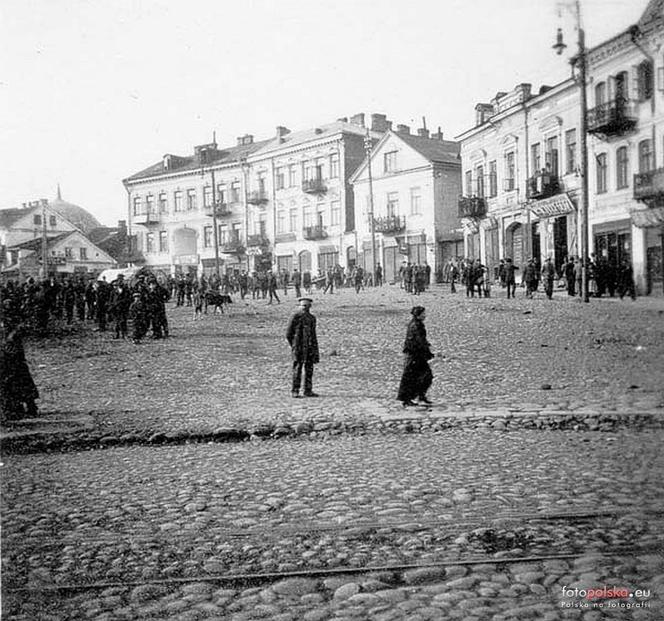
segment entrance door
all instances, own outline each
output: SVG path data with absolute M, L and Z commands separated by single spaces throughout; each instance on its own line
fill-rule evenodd
M 384 265 L 383 263 L 384 270 L 384 282 L 388 283 L 395 282 L 397 278 L 400 255 L 397 254 L 398 248 L 396 247 L 384 247 Z
M 539 222 L 534 222 L 531 226 L 532 259 L 534 258 L 537 266 L 540 267 L 541 257 L 541 243 L 539 226 Z
M 567 236 L 567 216 L 560 216 L 554 220 L 553 235 L 554 233 L 554 263 L 558 274 L 562 273 L 562 266 L 565 259 L 568 255 Z
M 311 252 L 304 250 L 299 255 L 299 269 L 302 274 L 306 271 L 311 272 L 312 261 Z
M 523 229 L 522 224 L 518 223 L 511 226 L 508 230 L 506 249 L 507 257 L 512 259 L 513 264 L 520 269 L 523 263 Z

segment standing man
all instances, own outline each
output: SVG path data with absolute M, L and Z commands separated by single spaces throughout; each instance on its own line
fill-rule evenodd
M 383 281 L 383 272 L 382 267 L 380 263 L 379 262 L 376 266 L 375 281 L 375 286 L 377 286 L 382 287 Z
M 295 290 L 295 295 L 298 300 L 301 296 L 302 274 L 295 268 L 292 275 L 292 280 Z
M 269 272 L 267 276 L 267 283 L 269 295 L 269 299 L 268 304 L 272 304 L 274 298 L 278 302 L 276 303 L 280 304 L 280 300 L 277 293 L 278 284 L 276 275 L 272 272 Z
M 556 273 L 555 267 L 550 257 L 548 257 L 542 269 L 542 279 L 544 283 L 544 288 L 548 299 L 551 300 L 552 298 Z
M 304 397 L 315 397 L 319 396 L 312 391 L 313 370 L 314 364 L 319 363 L 319 352 L 316 331 L 316 318 L 309 312 L 313 302 L 311 298 L 299 298 L 300 310 L 292 318 L 287 328 L 286 337 L 291 348 L 293 362 L 292 385 L 292 398 L 300 398 L 301 375 L 303 366 L 305 371 L 304 388 Z
M 511 258 L 506 258 L 505 275 L 505 282 L 507 290 L 507 298 L 510 299 L 510 297 L 514 298 L 515 296 L 516 284 L 515 273 L 518 267 L 514 266 Z

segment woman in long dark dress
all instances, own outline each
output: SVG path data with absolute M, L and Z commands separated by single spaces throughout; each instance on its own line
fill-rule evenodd
M 22 325 L 3 325 L 0 347 L 0 408 L 3 418 L 19 418 L 26 414 L 33 417 L 38 413 L 35 400 L 39 398 L 38 391 L 32 377 L 26 360 L 22 337 Z
M 432 383 L 433 375 L 428 361 L 434 357 L 427 340 L 424 322 L 426 315 L 424 306 L 416 306 L 410 311 L 413 317 L 409 323 L 403 349 L 405 356 L 403 373 L 400 384 L 397 399 L 403 403 L 404 407 L 416 405 L 412 399 L 417 398 L 422 403 L 427 404 L 431 403 L 426 394 Z

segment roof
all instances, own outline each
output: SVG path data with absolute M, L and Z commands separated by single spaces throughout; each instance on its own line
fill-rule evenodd
M 36 251 L 41 249 L 42 245 L 42 237 L 38 237 L 16 244 L 11 249 L 32 250 Z M 77 232 L 78 231 L 70 231 L 54 236 L 47 237 L 47 244 L 59 241 Z
M 4 229 L 9 228 L 16 222 L 21 218 L 30 213 L 33 208 L 15 208 L 0 210 L 0 229 Z
M 233 163 L 247 157 L 258 150 L 269 142 L 269 140 L 253 142 L 252 143 L 219 149 L 217 158 L 202 164 L 195 155 L 185 156 L 176 156 L 173 161 L 171 167 L 167 170 L 164 169 L 163 160 L 156 163 L 143 170 L 128 177 L 123 181 L 127 182 L 167 174 L 199 169 L 203 166 L 207 167 Z
M 460 146 L 457 142 L 451 141 L 428 138 L 404 133 L 394 132 L 394 134 L 400 138 L 410 146 L 431 162 L 442 163 L 459 163 Z
M 664 14 L 664 0 L 650 0 L 650 1 L 640 19 L 639 20 L 639 24 L 642 25 L 659 18 L 660 20 Z
M 58 214 L 86 234 L 90 231 L 101 226 L 97 219 L 84 208 L 69 202 L 62 200 L 58 192 L 58 198 L 48 203 L 49 207 Z
M 367 128 L 356 124 L 345 121 L 336 121 L 331 123 L 299 131 L 290 132 L 280 137 L 276 137 L 266 142 L 265 146 L 255 155 L 259 155 L 281 149 L 286 149 L 305 144 L 309 142 L 320 140 L 340 134 L 348 134 L 363 137 L 367 135 Z M 384 132 L 378 132 L 369 130 L 369 133 L 372 138 L 380 139 Z

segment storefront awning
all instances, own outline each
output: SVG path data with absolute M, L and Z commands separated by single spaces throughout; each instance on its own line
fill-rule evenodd
M 630 212 L 631 219 L 634 225 L 641 228 L 664 226 L 664 207 L 656 207 L 640 210 L 635 210 Z
M 567 194 L 561 194 L 537 201 L 529 205 L 531 212 L 539 218 L 545 218 L 561 216 L 575 211 L 574 205 Z

